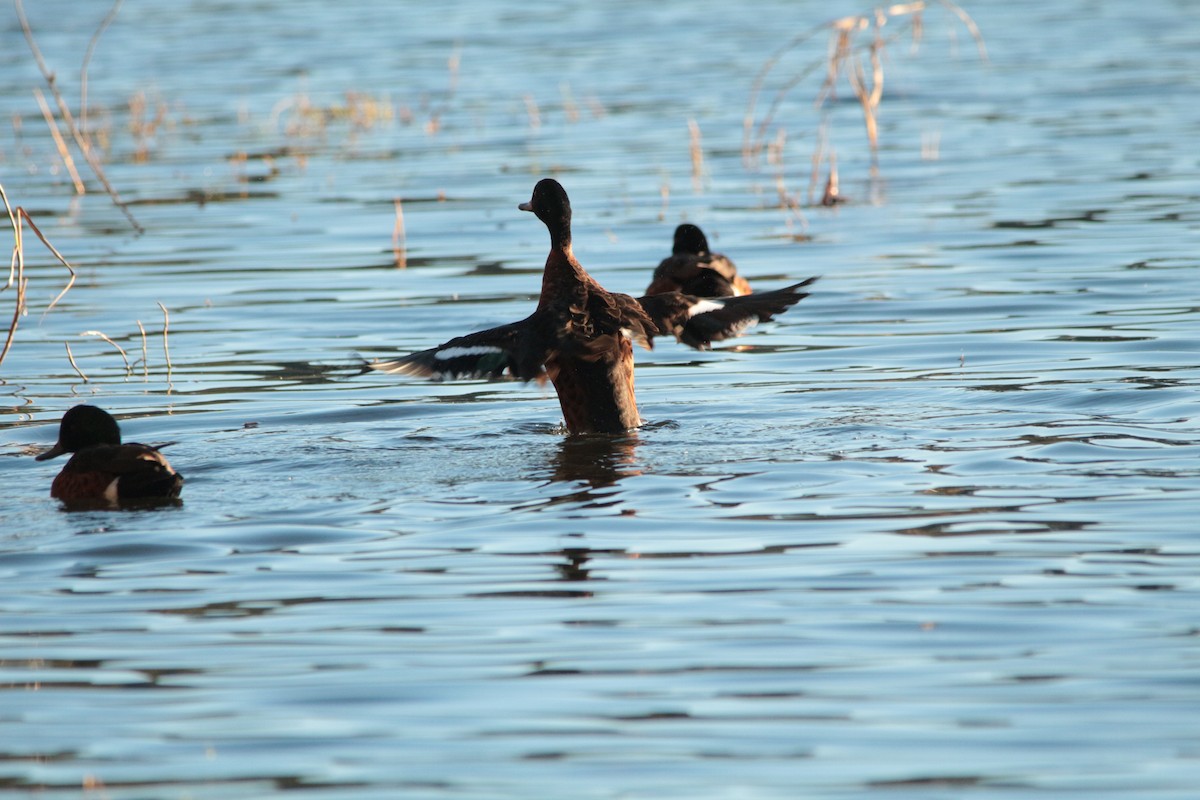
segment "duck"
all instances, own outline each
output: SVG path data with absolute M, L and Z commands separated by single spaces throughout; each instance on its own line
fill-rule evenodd
M 733 261 L 723 254 L 711 252 L 706 236 L 698 226 L 688 223 L 678 225 L 674 233 L 672 254 L 660 262 L 645 293 L 649 295 L 675 291 L 702 297 L 732 297 L 750 294 L 752 290 L 746 279 L 739 274 Z
M 69 504 L 118 506 L 130 501 L 152 501 L 175 500 L 180 494 L 183 478 L 156 448 L 135 442 L 123 443 L 118 423 L 108 412 L 96 406 L 78 405 L 68 410 L 61 419 L 58 440 L 50 449 L 36 456 L 36 461 L 45 461 L 67 453 L 73 454 L 52 482 L 50 496 Z
M 619 434 L 641 426 L 634 390 L 633 344 L 652 349 L 655 336 L 670 335 L 687 345 L 704 351 L 713 343 L 740 334 L 747 326 L 773 318 L 806 297 L 814 277 L 782 289 L 739 297 L 703 298 L 675 291 L 637 297 L 606 290 L 586 272 L 572 251 L 572 209 L 566 190 L 553 178 L 544 178 L 535 185 L 530 200 L 519 205 L 517 209 L 533 213 L 548 229 L 550 240 L 537 307 L 526 319 L 451 339 L 435 347 L 395 359 L 368 361 L 366 367 L 388 373 L 443 380 L 477 378 L 549 381 L 556 391 L 568 434 Z

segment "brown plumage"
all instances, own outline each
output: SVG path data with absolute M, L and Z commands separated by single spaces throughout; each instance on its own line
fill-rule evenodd
M 531 200 L 518 207 L 532 212 L 546 225 L 551 238 L 537 309 L 524 320 L 456 338 L 436 347 L 394 360 L 370 362 L 369 367 L 387 372 L 442 379 L 465 377 L 498 378 L 507 375 L 524 381 L 548 378 L 555 387 L 569 433 L 619 433 L 640 425 L 634 390 L 633 342 L 650 349 L 655 335 L 671 335 L 697 349 L 706 349 L 711 343 L 740 333 L 747 325 L 769 319 L 808 295 L 800 290 L 815 278 L 772 292 L 744 297 L 705 299 L 675 292 L 637 298 L 603 289 L 573 257 L 571 234 L 571 207 L 565 190 L 553 179 L 544 179 L 535 186 Z
M 51 496 L 70 504 L 116 506 L 131 502 L 172 500 L 178 497 L 184 479 L 155 448 L 139 443 L 122 443 L 119 427 L 115 419 L 105 411 L 95 406 L 81 405 L 69 409 L 61 420 L 58 442 L 49 450 L 35 457 L 39 461 L 50 459 L 66 453 L 74 453 L 52 483 Z
M 698 226 L 684 223 L 678 226 L 674 232 L 672 255 L 660 262 L 646 291 L 647 296 L 670 292 L 680 292 L 701 297 L 729 297 L 750 294 L 751 289 L 747 281 L 739 274 L 733 262 L 723 254 L 710 252 L 706 236 Z

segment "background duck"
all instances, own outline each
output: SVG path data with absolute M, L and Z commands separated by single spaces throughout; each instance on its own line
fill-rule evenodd
M 137 443 L 122 443 L 119 425 L 109 413 L 95 406 L 81 405 L 68 409 L 61 421 L 58 441 L 52 448 L 35 457 L 40 462 L 67 453 L 73 454 L 52 483 L 51 496 L 69 503 L 116 505 L 128 501 L 169 500 L 179 497 L 184 478 L 173 469 L 165 457 L 153 447 Z
M 702 297 L 730 297 L 750 294 L 752 290 L 748 283 L 738 272 L 734 263 L 726 255 L 711 252 L 706 236 L 698 226 L 687 223 L 678 226 L 675 231 L 671 256 L 660 262 L 646 291 L 647 295 L 676 291 Z
M 780 290 L 747 296 L 705 299 L 675 291 L 637 298 L 605 290 L 582 267 L 572 252 L 570 201 L 563 187 L 551 178 L 537 182 L 530 200 L 517 208 L 534 213 L 546 226 L 551 238 L 537 309 L 525 320 L 458 337 L 439 346 L 393 360 L 370 362 L 368 367 L 386 372 L 442 379 L 510 376 L 524 381 L 549 379 L 555 388 L 569 433 L 620 433 L 641 425 L 634 392 L 633 342 L 651 349 L 655 335 L 671 335 L 697 349 L 707 349 L 712 342 L 740 334 L 749 325 L 772 318 L 808 295 L 802 291 L 815 277 Z

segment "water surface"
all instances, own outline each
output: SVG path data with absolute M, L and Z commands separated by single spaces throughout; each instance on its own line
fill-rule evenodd
M 819 76 L 785 97 L 770 133 L 778 158 L 742 161 L 742 120 L 756 70 L 790 36 L 859 5 L 814 3 L 406 4 L 128 0 L 99 43 L 89 69 L 90 120 L 106 144 L 106 173 L 146 232 L 138 235 L 90 177 L 88 195 L 76 198 L 31 92 L 42 82 L 11 11 L 0 24 L 0 181 L 79 270 L 79 283 L 46 315 L 66 272 L 30 246 L 29 312 L 0 371 L 0 467 L 7 490 L 0 504 L 0 788 L 46 798 L 497 798 L 1193 798 L 1200 779 L 1196 516 L 1200 494 L 1197 104 L 1200 34 L 1187 3 L 973 5 L 991 60 L 946 11 L 930 10 L 918 51 L 906 37 L 888 45 L 877 170 L 873 170 L 856 101 L 843 85 L 828 117 L 846 203 L 830 209 L 807 204 Z M 814 295 L 777 321 L 704 354 L 667 342 L 637 357 L 643 429 L 619 439 L 567 439 L 552 391 L 513 383 L 432 383 L 356 372 L 357 357 L 404 353 L 530 313 L 547 244 L 544 228 L 516 207 L 544 175 L 557 176 L 574 200 L 576 254 L 607 288 L 639 293 L 681 220 L 697 222 L 760 288 L 822 275 Z M 187 479 L 181 508 L 68 514 L 47 496 L 57 462 L 35 463 L 65 409 L 82 401 L 112 409 L 130 439 L 161 443 Z M 26 4 L 42 50 L 74 103 L 79 63 L 104 9 L 42 0 Z M 771 89 L 825 54 L 820 36 L 784 57 Z M 704 171 L 695 183 L 688 120 L 700 129 Z M 393 240 L 397 197 L 405 219 L 401 270 Z M 126 363 L 93 329 L 127 349 Z

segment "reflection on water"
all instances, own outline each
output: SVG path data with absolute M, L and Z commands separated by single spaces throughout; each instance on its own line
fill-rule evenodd
M 66 275 L 44 250 L 27 248 L 27 308 L 0 376 L 0 726 L 0 787 L 45 798 L 264 797 L 302 790 L 308 797 L 1031 798 L 1190 800 L 1195 796 L 1196 515 L 1200 494 L 1195 270 L 1200 237 L 1194 136 L 1200 109 L 1187 92 L 1200 68 L 1187 10 L 1177 3 L 971 5 L 992 57 L 982 65 L 958 23 L 931 6 L 920 48 L 889 40 L 877 158 L 866 147 L 860 103 L 848 89 L 817 115 L 802 83 L 778 107 L 760 164 L 747 166 L 740 151 L 749 82 L 769 53 L 834 12 L 822 4 L 570 3 L 551 8 L 310 2 L 184 5 L 155 1 L 121 9 L 91 56 L 89 114 L 108 174 L 146 230 L 138 236 L 99 188 L 77 197 L 30 89 L 42 83 L 11 13 L 0 50 L 0 182 L 78 269 L 78 284 L 46 315 Z M 431 383 L 360 372 L 358 353 L 407 353 L 528 314 L 545 255 L 544 230 L 514 208 L 548 174 L 572 194 L 577 257 L 610 290 L 640 292 L 680 222 L 697 222 L 758 286 L 823 274 L 820 290 L 784 318 L 701 354 L 664 341 L 637 356 L 642 429 L 626 437 L 564 437 L 553 391 L 523 383 Z M 54 440 L 63 410 L 84 401 L 113 410 L 131 440 L 173 439 L 169 458 L 189 478 L 181 508 L 67 514 L 47 495 L 55 469 L 31 459 Z M 40 0 L 26 10 L 69 103 L 78 102 L 77 66 L 100 16 L 66 0 Z M 804 207 L 816 147 L 836 152 L 843 204 Z M 820 35 L 775 66 L 781 81 L 826 58 Z M 5 320 L 16 309 L 13 288 L 0 293 Z
M 563 438 L 551 464 L 550 481 L 585 483 L 587 487 L 578 499 L 590 496 L 593 490 L 602 490 L 616 485 L 621 479 L 642 474 L 636 458 L 637 451 L 640 441 L 637 432 L 621 436 L 576 436 Z

